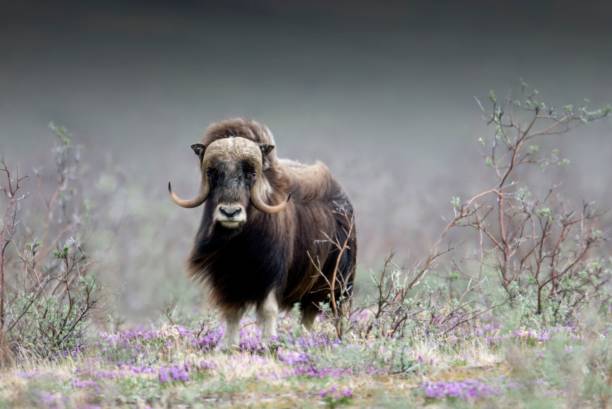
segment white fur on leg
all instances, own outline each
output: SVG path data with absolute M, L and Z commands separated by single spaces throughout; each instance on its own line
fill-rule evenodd
M 318 311 L 314 310 L 306 310 L 302 312 L 301 321 L 301 322 L 305 329 L 309 332 L 313 330 L 314 323 L 316 318 L 318 314 Z
M 273 337 L 277 337 L 277 318 L 279 310 L 278 303 L 276 297 L 275 290 L 271 290 L 264 302 L 257 306 L 257 316 L 258 322 L 262 331 L 262 342 L 266 343 Z
M 244 311 L 240 310 L 232 310 L 228 311 L 225 311 L 224 314 L 226 322 L 226 330 L 223 343 L 223 348 L 227 350 L 235 348 L 239 346 L 240 336 L 240 321 Z

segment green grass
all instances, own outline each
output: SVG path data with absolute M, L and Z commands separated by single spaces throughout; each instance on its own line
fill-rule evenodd
M 171 325 L 94 336 L 85 350 L 75 356 L 48 362 L 24 362 L 0 373 L 0 407 L 60 407 L 73 408 L 96 407 L 218 407 L 311 408 L 331 407 L 446 408 L 543 408 L 564 407 L 599 408 L 606 404 L 609 390 L 610 352 L 606 332 L 607 324 L 600 322 L 598 327 L 549 330 L 544 334 L 535 332 L 507 332 L 497 329 L 479 336 L 451 337 L 445 336 L 417 336 L 400 339 L 360 338 L 350 332 L 341 343 L 335 342 L 330 322 L 319 322 L 317 332 L 310 335 L 302 332 L 293 316 L 289 315 L 282 320 L 281 334 L 274 348 L 236 351 L 228 353 L 207 349 L 217 343 L 198 345 L 197 329 Z M 428 382 L 450 388 L 463 381 L 483 384 L 494 393 L 479 392 L 473 397 L 428 396 L 425 386 Z M 255 341 L 254 325 L 245 325 L 242 339 Z M 178 378 L 185 369 L 186 379 L 163 379 L 162 373 L 174 370 Z M 208 329 L 215 331 L 216 323 Z

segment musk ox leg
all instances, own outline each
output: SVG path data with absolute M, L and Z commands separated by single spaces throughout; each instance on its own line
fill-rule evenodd
M 257 306 L 257 320 L 262 332 L 262 339 L 265 344 L 271 338 L 277 336 L 277 318 L 279 310 L 276 294 L 276 290 L 272 290 L 267 296 L 264 301 Z
M 304 302 L 300 304 L 301 314 L 301 322 L 305 329 L 309 331 L 313 329 L 314 322 L 319 312 L 319 308 L 315 304 L 311 302 Z
M 235 348 L 239 346 L 240 336 L 240 321 L 244 313 L 244 309 L 241 308 L 237 309 L 227 309 L 223 311 L 224 318 L 226 322 L 226 331 L 224 336 L 223 345 L 223 349 L 230 349 Z

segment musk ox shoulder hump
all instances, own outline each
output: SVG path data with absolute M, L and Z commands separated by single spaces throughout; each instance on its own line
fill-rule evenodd
M 296 161 L 285 159 L 280 159 L 279 164 L 289 178 L 291 187 L 293 192 L 292 196 L 302 201 L 323 200 L 329 200 L 335 196 L 340 188 L 333 178 L 329 169 L 326 165 L 318 161 L 313 164 L 304 164 Z
M 242 137 L 251 140 L 256 143 L 261 144 L 275 144 L 274 137 L 272 133 L 268 127 L 256 121 L 239 118 L 232 118 L 213 123 L 206 130 L 202 142 L 207 145 L 215 140 L 230 137 Z

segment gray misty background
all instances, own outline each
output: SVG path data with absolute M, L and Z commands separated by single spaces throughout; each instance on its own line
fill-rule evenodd
M 588 97 L 594 105 L 612 103 L 612 3 L 608 1 L 468 2 L 450 1 L 413 3 L 401 1 L 312 1 L 136 2 L 70 3 L 26 1 L 0 5 L 0 154 L 26 170 L 51 165 L 48 155 L 53 142 L 48 127 L 50 120 L 69 128 L 83 147 L 83 159 L 91 186 L 113 193 L 95 204 L 107 218 L 96 227 L 102 232 L 110 225 L 116 226 L 97 240 L 110 243 L 104 252 L 108 268 L 104 271 L 121 304 L 136 314 L 152 308 L 167 287 L 176 286 L 178 295 L 189 286 L 182 269 L 200 213 L 174 208 L 166 198 L 166 182 L 171 179 L 184 197 L 196 191 L 198 182 L 197 162 L 189 149 L 210 122 L 233 116 L 247 116 L 265 122 L 276 135 L 279 155 L 305 161 L 319 159 L 328 163 L 355 201 L 361 245 L 360 260 L 363 271 L 377 266 L 388 251 L 395 250 L 401 260 L 411 260 L 434 238 L 450 208 L 450 196 L 466 195 L 482 186 L 485 172 L 475 139 L 487 132 L 473 96 L 486 96 L 491 88 L 503 95 L 523 79 L 540 90 L 546 100 L 556 104 L 578 103 Z M 569 197 L 611 204 L 612 121 L 603 121 L 554 142 L 572 162 L 564 174 Z

